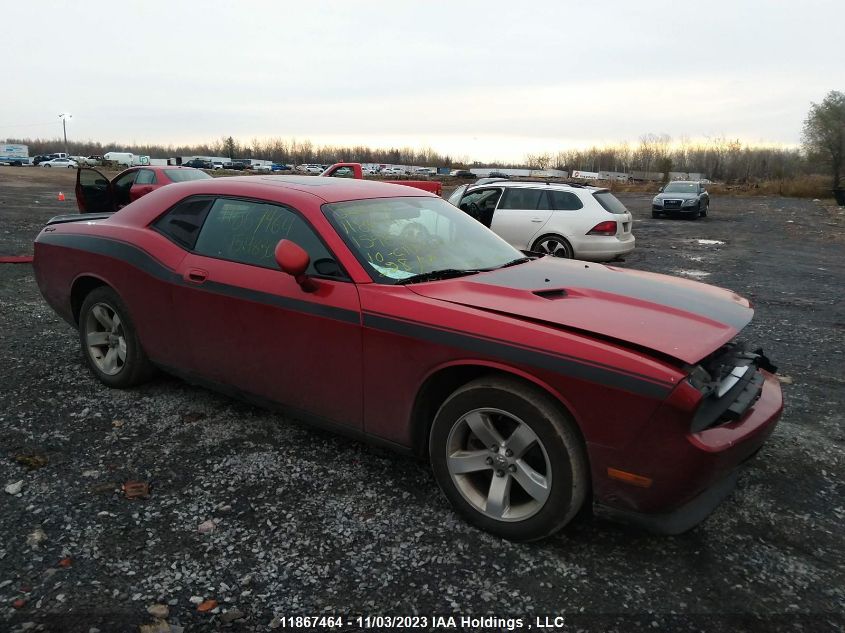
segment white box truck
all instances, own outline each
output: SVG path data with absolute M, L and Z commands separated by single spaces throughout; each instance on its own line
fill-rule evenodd
M 28 146 L 17 144 L 0 144 L 0 164 L 6 164 L 16 166 L 27 165 L 31 164 L 31 160 L 29 156 Z

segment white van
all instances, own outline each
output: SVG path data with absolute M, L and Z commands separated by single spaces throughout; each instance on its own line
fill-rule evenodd
M 135 161 L 135 156 L 133 153 L 121 152 L 107 152 L 103 157 L 105 161 L 112 161 L 122 165 L 131 166 Z

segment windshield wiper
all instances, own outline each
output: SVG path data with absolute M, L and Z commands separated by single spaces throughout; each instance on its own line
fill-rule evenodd
M 446 279 L 475 274 L 483 271 L 473 269 L 443 269 L 417 274 L 397 281 L 396 285 L 413 283 Z
M 528 257 L 521 257 L 516 259 L 515 259 L 504 264 L 498 267 L 499 269 L 521 264 L 532 260 Z

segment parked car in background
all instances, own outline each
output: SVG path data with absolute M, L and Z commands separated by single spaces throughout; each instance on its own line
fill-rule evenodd
M 213 170 L 222 170 L 224 167 L 224 163 L 221 161 L 212 161 L 212 166 Z
M 673 181 L 662 187 L 652 201 L 652 217 L 656 218 L 662 215 L 682 215 L 692 219 L 707 216 L 709 205 L 709 196 L 704 184 L 698 181 Z
M 75 160 L 68 158 L 55 158 L 45 161 L 41 161 L 39 164 L 40 167 L 53 168 L 77 168 L 78 164 Z
M 199 169 L 215 169 L 212 161 L 200 158 L 196 158 L 182 163 L 182 166 L 194 168 Z
M 45 162 L 49 160 L 51 160 L 51 156 L 44 154 L 40 155 L 36 155 L 36 156 L 32 158 L 32 164 L 34 165 L 38 165 L 43 162 Z
M 587 504 L 599 515 L 637 523 L 663 533 L 681 533 L 703 520 L 734 488 L 739 468 L 759 451 L 775 427 L 783 405 L 780 384 L 762 351 L 748 352 L 734 341 L 754 316 L 749 302 L 730 291 L 675 277 L 545 257 L 527 257 L 480 224 L 433 194 L 381 182 L 325 178 L 305 192 L 300 178 L 209 178 L 161 189 L 111 215 L 57 216 L 34 240 L 35 281 L 47 303 L 78 332 L 83 360 L 102 384 L 105 406 L 113 396 L 109 389 L 132 387 L 149 379 L 155 367 L 254 402 L 272 403 L 296 418 L 429 459 L 436 482 L 457 512 L 479 528 L 515 541 L 539 540 L 561 529 Z M 757 487 L 751 485 L 729 511 L 737 514 L 753 500 Z M 308 509 L 320 487 L 303 491 L 302 520 L 310 520 Z M 361 482 L 377 493 L 378 481 Z
M 81 165 L 86 166 L 98 166 L 102 165 L 104 161 L 104 157 L 101 155 L 91 155 L 86 157 L 79 161 Z
M 388 176 L 406 175 L 405 169 L 400 167 L 393 166 L 387 167 L 381 170 L 381 175 Z
M 77 174 L 75 191 L 79 213 L 105 213 L 114 212 L 133 201 L 157 189 L 170 184 L 195 180 L 211 179 L 212 177 L 204 171 L 186 166 L 143 166 L 126 169 L 110 180 L 97 170 L 89 168 L 80 168 Z
M 325 170 L 322 166 L 318 164 L 301 164 L 296 167 L 296 170 L 303 173 L 317 175 L 321 174 Z
M 271 167 L 272 171 L 290 171 L 291 167 L 285 164 L 279 163 L 273 163 Z
M 547 254 L 557 257 L 602 261 L 607 261 L 623 256 L 635 248 L 635 238 L 632 232 L 633 221 L 632 214 L 608 189 L 541 182 L 498 180 L 484 184 L 464 185 L 457 188 L 449 198 L 449 202 L 461 209 L 495 232 L 517 249 Z
M 252 170 L 257 171 L 269 172 L 272 171 L 272 164 L 253 164 L 251 167 Z
M 224 169 L 228 169 L 233 170 L 242 171 L 248 168 L 250 164 L 250 159 L 233 159 L 235 160 L 224 162 L 223 165 Z
M 428 167 L 423 167 L 421 168 L 417 168 L 413 171 L 413 175 L 420 176 L 432 176 L 436 174 L 436 169 Z
M 468 170 L 454 170 L 451 172 L 451 176 L 464 179 L 476 179 L 477 175 Z
M 321 175 L 325 177 L 332 177 L 364 179 L 364 170 L 360 163 L 338 163 L 326 169 Z M 442 183 L 438 180 L 399 180 L 393 181 L 387 180 L 382 182 L 384 182 L 425 190 L 438 195 L 442 195 Z

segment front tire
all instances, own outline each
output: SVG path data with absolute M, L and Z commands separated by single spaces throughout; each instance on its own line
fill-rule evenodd
M 574 257 L 574 253 L 572 247 L 566 239 L 557 235 L 546 235 L 535 241 L 532 251 L 547 254 L 555 257 L 568 258 L 570 259 Z
M 429 451 L 432 468 L 439 486 L 456 511 L 473 525 L 506 539 L 516 541 L 533 541 L 549 536 L 567 524 L 584 504 L 589 483 L 586 450 L 574 423 L 547 394 L 536 388 L 510 378 L 484 377 L 473 381 L 455 391 L 441 407 L 436 416 L 430 434 Z
M 709 208 L 709 202 L 705 202 L 703 209 L 700 212 L 700 216 L 703 217 L 707 217 L 707 213 Z
M 109 287 L 101 286 L 90 292 L 86 297 L 81 307 L 79 317 L 79 335 L 83 354 L 89 367 L 97 378 L 109 387 L 118 388 L 127 388 L 144 382 L 152 376 L 153 368 L 141 345 L 134 325 L 124 304 L 117 293 Z

